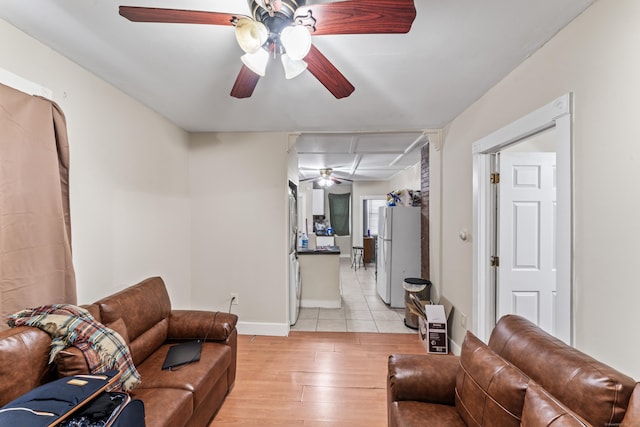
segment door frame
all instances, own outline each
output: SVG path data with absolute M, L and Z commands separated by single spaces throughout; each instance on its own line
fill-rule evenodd
M 489 261 L 492 255 L 495 238 L 495 208 L 491 199 L 493 192 L 490 180 L 492 169 L 492 155 L 506 147 L 547 129 L 555 128 L 557 164 L 557 233 L 556 237 L 557 259 L 556 281 L 557 285 L 556 328 L 556 336 L 570 345 L 573 344 L 574 328 L 573 286 L 574 271 L 573 248 L 573 180 L 572 139 L 572 93 L 568 93 L 502 128 L 472 143 L 473 171 L 473 257 L 473 303 L 474 311 L 472 332 L 486 343 L 496 323 L 496 295 L 494 270 Z

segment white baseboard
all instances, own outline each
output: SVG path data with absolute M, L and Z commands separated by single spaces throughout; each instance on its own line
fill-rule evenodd
M 449 348 L 450 352 L 454 354 L 459 356 L 461 352 L 461 347 L 452 340 L 449 337 Z
M 238 333 L 242 335 L 278 336 L 288 336 L 290 331 L 290 325 L 285 323 L 244 322 L 238 322 L 237 327 Z M 456 355 L 460 355 L 461 347 L 450 339 L 449 340 L 449 348 L 450 352 Z M 327 307 L 331 309 L 336 307 Z
M 290 328 L 290 325 L 286 323 L 275 323 L 253 322 L 238 322 L 237 326 L 238 333 L 242 335 L 252 335 L 275 336 L 288 336 Z

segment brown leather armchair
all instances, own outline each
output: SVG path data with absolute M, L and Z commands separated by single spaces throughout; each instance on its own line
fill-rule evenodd
M 513 426 L 609 426 L 620 425 L 625 427 L 640 426 L 640 386 L 631 378 L 556 339 L 522 317 L 510 315 L 500 319 L 487 346 L 468 331 L 459 356 L 449 355 L 391 355 L 388 364 L 388 426 L 486 426 L 490 427 Z

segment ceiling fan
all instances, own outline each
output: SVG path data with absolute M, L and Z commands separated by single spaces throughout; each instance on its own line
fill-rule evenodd
M 323 187 L 327 187 L 331 186 L 335 184 L 342 184 L 343 181 L 352 182 L 352 179 L 342 178 L 337 178 L 332 176 L 333 170 L 332 168 L 323 168 L 319 169 L 319 177 L 303 179 L 300 181 L 308 181 L 312 180 L 316 182 L 319 186 Z
M 177 23 L 234 26 L 238 43 L 245 52 L 241 59 L 243 64 L 229 95 L 238 98 L 246 98 L 251 96 L 261 76 L 265 74 L 266 66 L 270 58 L 280 56 L 287 78 L 293 78 L 308 69 L 337 99 L 347 97 L 356 89 L 344 76 L 311 42 L 311 36 L 323 35 L 405 33 L 409 31 L 416 15 L 414 0 L 347 0 L 324 4 L 305 5 L 306 0 L 248 0 L 252 17 L 236 14 L 218 12 L 126 6 L 119 6 L 120 15 L 134 22 Z

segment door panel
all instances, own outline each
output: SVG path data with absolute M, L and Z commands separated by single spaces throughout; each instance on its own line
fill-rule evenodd
M 522 202 L 514 201 L 512 203 L 513 227 L 514 231 L 513 236 L 513 264 L 512 268 L 516 270 L 536 270 L 540 268 L 540 230 L 541 226 L 540 221 L 540 203 L 535 201 L 527 202 Z
M 498 254 L 500 262 L 497 273 L 497 318 L 509 313 L 518 314 L 530 320 L 552 334 L 555 330 L 556 260 L 556 206 L 555 153 L 533 153 L 501 152 L 500 157 L 499 210 L 498 235 Z

